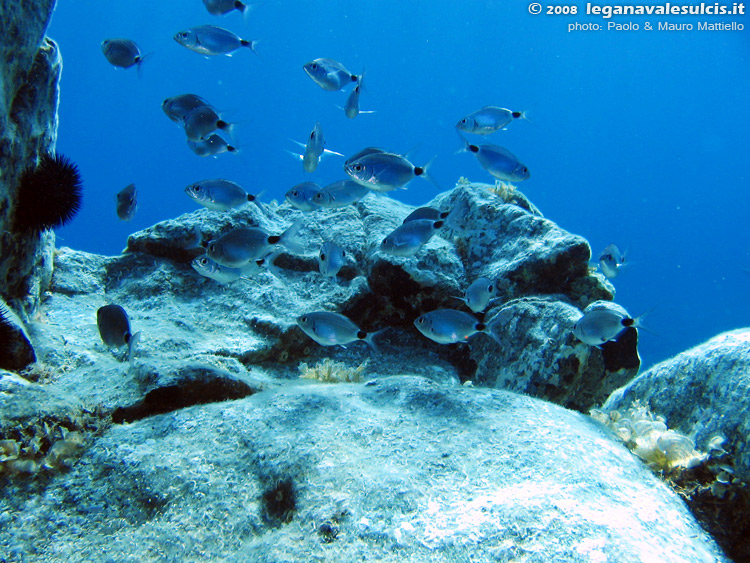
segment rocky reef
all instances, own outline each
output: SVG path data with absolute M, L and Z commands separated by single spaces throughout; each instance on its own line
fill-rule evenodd
M 576 340 L 572 328 L 586 306 L 614 299 L 614 288 L 589 266 L 589 243 L 549 220 L 515 187 L 459 181 L 455 189 L 437 196 L 431 205 L 451 213 L 451 221 L 413 257 L 396 257 L 380 250 L 380 243 L 414 208 L 375 193 L 348 207 L 305 214 L 276 202 L 224 212 L 200 210 L 132 234 L 122 256 L 106 257 L 54 246 L 54 233 L 14 232 L 13 212 L 22 172 L 54 149 L 60 56 L 55 43 L 43 36 L 55 2 L 35 0 L 2 5 L 4 69 L 0 89 L 0 489 L 0 561 L 194 560 L 293 561 L 316 558 L 329 561 L 614 561 L 715 562 L 744 557 L 748 465 L 746 399 L 747 332 L 728 334 L 633 379 L 640 365 L 635 328 L 598 348 Z M 266 268 L 226 285 L 201 276 L 190 265 L 205 243 L 238 226 L 258 225 L 277 235 L 295 223 L 304 251 L 274 255 L 275 276 Z M 442 308 L 466 309 L 458 298 L 480 275 L 491 280 L 496 298 L 476 319 L 484 329 L 460 344 L 442 345 L 425 338 L 412 324 L 418 316 Z M 363 343 L 323 348 L 297 327 L 297 316 L 320 310 L 342 313 L 367 332 L 379 331 L 376 352 Z M 97 309 L 111 303 L 123 306 L 139 339 L 131 365 L 127 350 L 107 348 L 97 330 Z M 316 255 L 321 242 L 334 240 L 352 257 L 335 280 L 319 274 Z M 697 462 L 684 462 L 667 443 L 681 445 Z
M 4 2 L 0 8 L 0 19 L 3 23 L 3 40 L 0 46 L 3 68 L 0 78 L 0 205 L 0 297 L 9 303 L 24 320 L 35 311 L 51 277 L 54 234 L 51 230 L 31 235 L 12 231 L 13 212 L 17 189 L 22 173 L 27 167 L 34 166 L 40 155 L 53 151 L 57 133 L 58 85 L 62 63 L 57 45 L 44 35 L 55 4 L 54 0 L 30 0 L 22 2 Z
M 454 211 L 452 227 L 435 235 L 415 257 L 399 258 L 380 251 L 380 241 L 414 209 L 375 193 L 348 207 L 305 214 L 274 202 L 226 212 L 200 210 L 132 234 L 122 256 L 106 257 L 63 248 L 54 251 L 54 274 L 38 317 L 27 328 L 38 359 L 19 376 L 6 373 L 2 379 L 0 441 L 4 489 L 2 551 L 31 560 L 89 560 L 103 553 L 127 553 L 132 557 L 196 558 L 294 561 L 300 550 L 344 561 L 375 553 L 384 561 L 426 561 L 437 552 L 480 561 L 506 559 L 590 561 L 592 557 L 631 560 L 648 552 L 664 561 L 717 561 L 725 557 L 676 496 L 604 426 L 580 412 L 604 402 L 612 389 L 637 374 L 636 338 L 613 343 L 615 351 L 583 345 L 571 331 L 584 306 L 614 297 L 610 283 L 588 268 L 589 245 L 543 217 L 518 191 L 509 202 L 491 186 L 462 181 L 431 204 Z M 265 269 L 226 285 L 199 275 L 189 263 L 205 250 L 198 245 L 238 225 L 259 225 L 276 235 L 297 221 L 304 253 L 282 252 L 274 258 L 277 278 Z M 495 279 L 499 297 L 479 319 L 491 326 L 493 338 L 479 333 L 462 344 L 438 345 L 413 327 L 415 317 L 438 308 L 463 307 L 457 297 L 480 274 Z M 345 347 L 322 347 L 303 333 L 294 319 L 316 309 L 341 312 L 367 331 L 389 329 L 378 337 L 378 353 L 357 341 Z M 110 350 L 100 340 L 95 323 L 97 308 L 109 303 L 123 305 L 141 339 L 131 368 L 125 350 Z M 336 281 L 320 275 L 315 257 L 322 240 L 336 240 L 352 258 Z M 43 532 L 51 539 L 43 545 L 34 540 Z M 609 514 L 621 514 L 621 522 L 613 526 Z

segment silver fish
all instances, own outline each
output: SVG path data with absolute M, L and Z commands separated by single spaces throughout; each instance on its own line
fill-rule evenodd
M 238 280 L 242 278 L 246 277 L 246 268 L 234 268 L 220 265 L 207 255 L 203 255 L 195 258 L 190 265 L 200 274 L 223 284 L 227 284 Z
M 486 324 L 480 322 L 473 316 L 462 311 L 451 309 L 439 309 L 420 316 L 414 322 L 415 327 L 426 337 L 440 344 L 449 344 L 465 342 L 473 335 L 480 332 L 485 333 L 495 338 Z
M 134 216 L 137 210 L 137 192 L 135 184 L 131 184 L 119 191 L 116 197 L 116 212 L 119 219 L 125 221 L 130 221 Z
M 348 158 L 345 162 L 345 166 L 346 166 L 356 161 L 365 156 L 372 154 L 385 153 L 390 152 L 376 147 L 368 147 L 359 151 L 353 155 Z
M 221 130 L 230 135 L 232 126 L 221 118 L 214 108 L 210 106 L 204 105 L 189 111 L 184 117 L 183 124 L 188 139 L 195 142 L 204 140 L 211 135 L 214 131 Z
M 223 266 L 212 259 L 207 255 L 199 256 L 192 261 L 191 266 L 200 274 L 223 284 L 231 283 L 240 279 L 244 279 L 266 268 L 274 275 L 278 277 L 278 268 L 274 266 L 274 261 L 279 252 L 275 252 L 264 258 L 253 261 L 241 268 L 235 268 Z
M 294 238 L 303 224 L 298 221 L 280 235 L 271 235 L 262 228 L 254 227 L 236 228 L 207 244 L 207 256 L 222 265 L 236 268 L 240 268 L 266 255 L 269 248 L 275 245 L 282 245 L 296 253 L 302 252 L 302 248 Z
M 519 161 L 511 152 L 504 148 L 499 146 L 490 144 L 474 145 L 462 138 L 465 144 L 465 151 L 474 153 L 481 166 L 494 177 L 506 181 L 520 182 L 527 179 L 531 176 L 528 168 Z
M 383 152 L 371 152 L 355 160 L 351 159 L 344 167 L 347 174 L 357 182 L 375 191 L 385 192 L 404 187 L 413 179 L 418 176 L 427 177 L 427 167 L 416 167 L 404 157 L 398 154 Z
M 432 221 L 444 220 L 449 216 L 450 212 L 448 211 L 442 211 L 436 208 L 428 207 L 420 207 L 408 215 L 403 221 L 403 223 L 416 220 L 425 219 L 434 220 Z
M 334 60 L 326 58 L 319 58 L 303 65 L 303 69 L 310 78 L 323 89 L 329 91 L 335 91 L 340 90 L 349 84 L 358 80 L 358 76 L 351 73 L 340 63 Z
M 415 255 L 432 237 L 444 224 L 444 221 L 435 221 L 427 219 L 420 219 L 407 222 L 398 227 L 383 240 L 379 248 L 383 251 L 396 256 L 407 257 Z
M 256 42 L 243 39 L 230 31 L 216 26 L 208 25 L 204 25 L 181 31 L 174 35 L 175 41 L 187 48 L 197 53 L 208 56 L 221 55 L 226 55 L 231 56 L 232 53 L 242 47 L 246 47 L 255 52 L 255 46 Z
M 333 154 L 344 157 L 342 154 L 324 148 L 325 144 L 325 140 L 320 123 L 318 121 L 308 137 L 307 143 L 294 142 L 303 147 L 304 151 L 301 155 L 290 151 L 288 152 L 299 159 L 303 162 L 303 167 L 306 172 L 314 172 L 323 156 L 327 154 Z
M 246 4 L 238 0 L 203 0 L 203 2 L 210 14 L 215 15 L 223 15 L 235 10 L 236 10 L 244 14 L 248 8 Z
M 312 182 L 305 182 L 295 186 L 285 193 L 285 198 L 290 204 L 302 211 L 311 211 L 317 209 L 318 207 L 314 202 L 314 197 L 318 192 L 321 189 L 319 185 Z
M 346 252 L 336 244 L 332 242 L 324 242 L 321 247 L 318 256 L 319 269 L 321 274 L 327 277 L 331 277 L 335 280 L 338 273 L 344 265 L 346 258 Z
M 574 325 L 573 333 L 579 340 L 590 346 L 599 346 L 610 340 L 615 340 L 626 328 L 639 326 L 639 319 L 630 318 L 626 313 L 609 308 L 597 308 L 585 312 Z
M 349 319 L 341 314 L 319 311 L 321 312 L 312 312 L 302 315 L 296 319 L 298 326 L 311 338 L 321 345 L 328 346 L 339 345 L 343 346 L 351 342 L 360 341 L 366 342 L 373 350 L 377 350 L 374 338 L 386 329 L 371 333 L 365 332 Z
M 219 211 L 224 211 L 241 206 L 249 202 L 254 202 L 257 206 L 262 208 L 256 196 L 248 193 L 239 185 L 231 181 L 223 179 L 210 179 L 194 183 L 187 186 L 184 191 L 191 199 L 209 209 Z
M 169 119 L 178 123 L 184 122 L 185 116 L 193 110 L 200 107 L 211 107 L 207 101 L 200 97 L 194 94 L 185 94 L 167 98 L 162 103 L 162 109 Z
M 130 322 L 126 311 L 119 305 L 110 304 L 102 307 L 97 310 L 97 325 L 100 336 L 105 345 L 111 348 L 120 348 L 126 345 L 128 346 L 128 356 L 131 367 L 133 366 L 134 358 L 134 349 L 140 338 L 141 332 L 131 334 Z
M 459 298 L 475 313 L 484 311 L 487 307 L 490 301 L 496 296 L 497 292 L 496 286 L 492 281 L 485 277 L 480 277 L 475 280 L 466 290 L 463 298 Z
M 516 119 L 526 119 L 525 113 L 511 110 L 494 106 L 486 106 L 463 118 L 457 123 L 456 128 L 461 131 L 481 135 L 486 135 L 505 128 L 510 122 Z
M 375 112 L 371 110 L 361 110 L 359 107 L 359 100 L 361 92 L 364 87 L 364 70 L 358 79 L 355 86 L 350 93 L 343 108 L 342 108 L 347 118 L 353 119 L 360 114 L 370 114 Z
M 600 269 L 605 276 L 610 279 L 616 277 L 619 273 L 620 269 L 624 266 L 625 256 L 615 244 L 609 244 L 600 254 L 598 258 Z
M 320 123 L 317 121 L 308 138 L 304 153 L 302 157 L 303 167 L 306 172 L 314 172 L 319 162 L 324 150 L 325 140 Z
M 106 39 L 101 42 L 101 48 L 104 55 L 110 64 L 122 68 L 129 68 L 135 65 L 140 66 L 143 60 L 140 50 L 136 43 L 128 39 L 115 38 L 111 39 Z
M 192 151 L 199 156 L 203 157 L 208 156 L 214 156 L 226 152 L 236 153 L 237 149 L 233 146 L 228 144 L 227 141 L 217 134 L 212 134 L 206 140 L 195 141 L 187 140 L 187 144 Z
M 371 191 L 367 188 L 351 180 L 341 180 L 325 187 L 319 190 L 313 197 L 313 203 L 317 206 L 323 208 L 338 208 L 347 206 L 361 199 Z

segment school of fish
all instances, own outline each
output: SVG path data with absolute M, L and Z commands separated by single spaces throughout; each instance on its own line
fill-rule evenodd
M 431 161 L 420 166 L 410 162 L 410 157 L 384 148 L 366 147 L 348 157 L 327 148 L 321 122 L 317 120 L 305 143 L 296 141 L 302 153 L 289 152 L 302 163 L 304 173 L 314 173 L 321 159 L 331 154 L 344 158 L 343 171 L 347 177 L 323 187 L 311 182 L 300 182 L 285 193 L 286 202 L 303 213 L 348 206 L 373 193 L 378 195 L 404 188 L 417 177 L 433 182 L 428 172 Z M 285 250 L 300 255 L 304 250 L 296 237 L 303 223 L 298 220 L 281 233 L 272 234 L 257 226 L 239 226 L 202 244 L 206 253 L 194 259 L 191 265 L 197 273 L 221 284 L 232 283 L 265 270 L 278 277 L 281 273 L 274 260 Z M 514 120 L 528 120 L 526 113 L 489 104 L 460 118 L 455 127 L 464 152 L 473 153 L 480 166 L 493 177 L 504 182 L 521 182 L 530 178 L 529 168 L 505 146 L 471 142 L 465 135 L 487 136 L 506 129 Z M 464 343 L 481 332 L 500 343 L 491 325 L 480 317 L 499 296 L 495 281 L 480 276 L 467 287 L 463 296 L 456 296 L 472 313 L 456 309 L 437 309 L 420 316 L 412 323 L 421 334 L 439 344 Z M 233 140 L 234 124 L 228 122 L 217 108 L 195 93 L 181 93 L 162 101 L 163 113 L 184 130 L 187 146 L 200 158 L 238 152 Z M 422 207 L 405 217 L 402 224 L 383 239 L 378 250 L 398 257 L 416 256 L 433 237 L 443 231 L 462 232 L 452 210 Z M 371 333 L 363 330 L 344 315 L 328 311 L 312 311 L 297 317 L 297 325 L 310 338 L 322 346 L 343 346 L 360 340 L 377 351 L 376 339 L 388 326 Z M 301 64 L 302 71 L 321 89 L 335 93 L 351 88 L 341 109 L 349 120 L 373 111 L 359 108 L 366 73 L 354 74 L 341 62 L 328 58 L 318 58 Z M 216 25 L 202 25 L 178 31 L 172 36 L 179 45 L 204 57 L 231 56 L 242 49 L 256 53 L 257 43 Z M 587 309 L 573 327 L 575 338 L 592 347 L 617 339 L 626 329 L 641 325 L 619 307 Z M 184 188 L 185 194 L 199 205 L 219 213 L 251 203 L 264 210 L 258 198 L 230 179 L 214 178 L 194 182 Z M 129 317 L 120 305 L 110 304 L 98 309 L 97 323 L 102 340 L 109 348 L 127 347 L 130 364 L 141 333 L 131 334 Z M 102 51 L 109 64 L 124 69 L 136 67 L 139 74 L 148 57 L 133 40 L 111 37 L 100 42 Z M 324 240 L 316 255 L 321 275 L 339 284 L 338 274 L 351 255 L 334 240 Z M 598 255 L 599 269 L 609 279 L 617 277 L 625 262 L 625 255 L 612 243 Z M 136 185 L 130 184 L 116 194 L 116 214 L 120 220 L 131 221 L 138 210 Z M 202 0 L 209 14 L 218 16 L 234 12 L 245 14 L 250 6 L 238 0 Z

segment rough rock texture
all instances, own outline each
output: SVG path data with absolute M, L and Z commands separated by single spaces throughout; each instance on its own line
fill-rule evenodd
M 53 149 L 57 132 L 58 82 L 62 64 L 57 45 L 44 36 L 55 2 L 51 0 L 25 0 L 21 2 L 3 2 L 0 8 L 0 18 L 3 28 L 0 50 L 2 63 L 0 82 L 0 176 L 0 293 L 24 319 L 35 311 L 51 277 L 54 234 L 47 231 L 40 236 L 20 235 L 10 232 L 11 215 L 15 193 L 20 176 L 24 169 L 35 164 L 39 155 Z
M 665 417 L 667 426 L 694 438 L 698 449 L 708 452 L 710 440 L 719 434 L 727 440 L 722 447 L 731 454 L 735 475 L 745 482 L 750 484 L 750 418 L 747 413 L 750 402 L 750 329 L 743 329 L 722 334 L 697 347 L 682 353 L 651 368 L 611 395 L 603 407 L 604 411 L 624 407 L 636 400 L 648 405 L 654 413 Z
M 636 400 L 640 406 L 648 406 L 654 414 L 663 418 L 670 432 L 675 430 L 689 436 L 707 457 L 703 464 L 670 477 L 676 489 L 682 492 L 690 508 L 705 529 L 709 530 L 734 561 L 750 561 L 750 460 L 748 402 L 750 395 L 750 328 L 722 334 L 699 346 L 655 366 L 612 394 L 603 407 L 604 412 L 626 411 Z
M 713 562 L 728 561 L 695 522 L 680 499 L 590 418 L 538 400 L 502 391 L 443 386 L 418 377 L 390 377 L 363 384 L 291 384 L 236 401 L 193 407 L 126 425 L 114 425 L 90 447 L 70 472 L 54 477 L 40 494 L 28 498 L 13 485 L 0 499 L 0 550 L 13 561 L 171 560 L 296 562 L 301 560 L 352 561 L 603 561 Z

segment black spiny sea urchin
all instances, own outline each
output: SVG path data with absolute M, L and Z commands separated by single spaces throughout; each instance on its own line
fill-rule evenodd
M 15 204 L 13 219 L 13 229 L 18 232 L 39 232 L 61 226 L 69 222 L 80 210 L 82 203 L 82 180 L 77 166 L 65 156 L 56 153 L 43 155 L 37 167 L 29 167 L 22 174 Z

